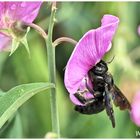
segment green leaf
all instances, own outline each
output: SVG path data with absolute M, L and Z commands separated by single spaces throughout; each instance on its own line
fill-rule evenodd
M 10 117 L 10 118 L 0 130 L 0 138 L 20 138 L 24 137 L 24 133 L 21 115 L 18 110 L 15 114 Z
M 26 84 L 20 85 L 9 90 L 10 91 L 4 92 L 5 93 L 1 94 L 0 99 L 0 129 L 4 124 L 16 111 L 21 105 L 37 93 L 45 90 L 49 88 L 53 88 L 55 87 L 54 84 L 50 83 L 29 83 L 31 84 Z

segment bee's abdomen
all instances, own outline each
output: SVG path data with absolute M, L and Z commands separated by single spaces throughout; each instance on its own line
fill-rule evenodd
M 102 102 L 95 103 L 94 101 L 94 103 L 86 105 L 86 106 L 77 105 L 75 106 L 75 110 L 83 114 L 95 114 L 100 112 L 104 110 L 105 108 Z

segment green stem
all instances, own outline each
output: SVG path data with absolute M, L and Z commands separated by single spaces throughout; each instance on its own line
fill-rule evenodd
M 33 23 L 29 23 L 31 24 L 25 24 L 30 27 L 31 27 L 40 33 L 42 37 L 46 39 L 47 37 L 47 35 L 43 29 L 39 26 Z
M 53 47 L 55 47 L 61 43 L 64 42 L 68 42 L 74 45 L 78 44 L 76 43 L 78 42 L 73 39 L 68 37 L 61 37 L 57 39 L 53 42 Z
M 49 81 L 52 83 L 56 84 L 56 75 L 55 58 L 55 47 L 53 47 L 52 40 L 53 27 L 54 27 L 55 16 L 56 10 L 55 3 L 52 4 L 52 9 L 50 19 L 48 33 L 48 37 L 46 39 L 47 50 L 48 62 L 49 74 L 48 72 L 49 77 Z M 58 118 L 57 102 L 56 97 L 56 90 L 57 89 L 53 88 L 52 87 L 50 95 L 51 109 L 52 126 L 52 131 L 57 134 L 58 137 L 60 137 L 59 121 Z

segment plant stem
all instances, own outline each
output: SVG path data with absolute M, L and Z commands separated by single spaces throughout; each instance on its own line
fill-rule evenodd
M 56 4 L 57 3 L 53 2 L 52 7 L 52 9 L 50 19 L 48 33 L 48 37 L 46 39 L 47 50 L 48 62 L 49 74 L 48 72 L 49 77 L 49 81 L 52 83 L 56 84 L 56 75 L 55 58 L 55 47 L 53 47 L 52 42 L 52 36 L 54 24 L 55 19 L 56 7 L 55 8 Z M 51 109 L 52 126 L 52 132 L 56 133 L 59 138 L 60 136 L 59 122 L 58 115 L 57 105 L 56 94 L 56 90 L 57 89 L 53 88 L 52 87 L 50 95 Z
M 73 39 L 68 37 L 62 37 L 57 39 L 53 42 L 53 47 L 55 47 L 61 43 L 64 42 L 68 42 L 74 45 L 78 44 L 76 43 L 78 42 Z
M 25 24 L 28 26 L 33 28 L 40 33 L 42 37 L 46 39 L 47 37 L 47 35 L 43 29 L 39 26 L 33 23 L 29 23 L 31 24 Z

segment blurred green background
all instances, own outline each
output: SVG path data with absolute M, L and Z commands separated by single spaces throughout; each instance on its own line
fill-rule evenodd
M 130 101 L 137 90 L 140 89 L 140 70 L 139 72 L 140 64 L 140 37 L 137 33 L 137 28 L 140 23 L 140 2 L 58 2 L 57 4 L 56 23 L 54 29 L 53 40 L 59 37 L 65 36 L 70 37 L 78 41 L 88 30 L 99 27 L 101 18 L 105 14 L 112 14 L 118 16 L 120 20 L 119 27 L 113 41 L 113 46 L 110 52 L 105 56 L 104 60 L 109 60 L 114 56 L 116 57 L 109 66 L 109 70 L 112 74 L 115 82 L 125 94 Z M 95 115 L 83 115 L 74 111 L 74 106 L 69 99 L 69 95 L 64 86 L 64 69 L 74 47 L 73 45 L 66 43 L 56 46 L 57 85 L 57 94 L 59 114 L 61 137 L 66 138 L 136 138 L 136 131 L 140 130 L 131 120 L 128 111 L 121 111 L 114 106 L 116 122 L 116 128 L 113 129 L 105 111 Z M 0 53 L 0 88 L 5 91 L 6 91 L 14 86 L 25 83 L 48 81 L 47 60 L 47 54 L 44 40 L 34 31 L 32 30 L 28 35 L 28 39 L 31 53 L 31 57 L 30 59 L 24 47 L 20 46 L 16 52 L 10 57 L 8 57 L 8 53 Z M 0 131 L 0 137 L 13 138 L 44 138 L 47 133 L 51 131 L 50 101 L 49 94 L 44 92 L 37 95 L 32 98 L 21 107 Z M 44 2 L 35 23 L 42 27 L 47 33 L 50 13 L 50 3 Z

